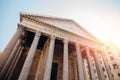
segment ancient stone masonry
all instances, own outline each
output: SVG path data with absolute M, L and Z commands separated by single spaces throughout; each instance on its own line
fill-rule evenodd
M 80 26 L 72 20 L 60 18 L 45 16 L 38 15 L 34 14 L 22 13 L 20 15 L 20 23 L 18 24 L 18 28 L 16 32 L 0 56 L 0 79 L 5 80 L 111 80 L 115 79 L 110 75 L 112 74 L 104 57 L 105 56 L 101 56 L 101 61 L 99 59 L 99 54 L 101 55 L 105 54 L 102 51 L 102 47 L 103 43 L 90 34 Z M 103 65 L 99 62 L 103 61 Z M 105 71 L 102 70 L 104 67 Z M 73 33 L 72 31 L 71 29 L 73 29 Z M 105 74 L 106 76 L 103 75 Z

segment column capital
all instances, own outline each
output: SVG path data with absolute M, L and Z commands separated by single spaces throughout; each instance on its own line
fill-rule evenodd
M 52 36 L 51 34 L 50 39 L 55 39 L 56 38 L 53 34 Z
M 85 47 L 85 49 L 89 49 L 89 47 Z
M 65 39 L 64 38 L 63 43 L 68 43 L 68 41 L 69 40 Z
M 41 34 L 41 32 L 40 31 L 36 31 L 35 36 L 40 36 Z
M 20 24 L 18 24 L 18 31 L 20 29 L 24 30 L 26 27 Z
M 26 34 L 24 30 L 21 34 L 20 38 L 22 41 L 25 37 L 25 33 Z
M 79 43 L 75 43 L 76 46 L 80 46 L 80 44 Z

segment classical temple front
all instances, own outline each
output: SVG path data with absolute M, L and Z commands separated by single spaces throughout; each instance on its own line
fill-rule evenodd
M 74 21 L 69 19 L 60 18 L 47 16 L 44 16 L 36 14 L 25 13 L 21 13 L 20 16 L 20 23 L 18 23 L 18 28 L 6 47 L 5 48 L 0 56 L 0 80 L 114 80 L 114 78 L 104 54 L 107 52 L 101 48 L 103 47 L 103 43 L 96 38 L 91 34 L 84 29 L 78 24 Z

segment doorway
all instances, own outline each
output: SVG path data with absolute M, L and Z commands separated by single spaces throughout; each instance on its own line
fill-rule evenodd
M 58 63 L 52 63 L 52 68 L 51 75 L 51 79 L 49 80 L 57 80 L 57 76 L 58 68 Z

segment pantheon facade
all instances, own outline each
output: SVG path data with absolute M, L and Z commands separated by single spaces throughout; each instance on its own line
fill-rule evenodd
M 45 16 L 36 14 L 26 13 L 20 13 L 20 23 L 18 23 L 18 27 L 16 31 L 11 39 L 5 48 L 0 56 L 0 80 L 114 80 L 114 78 L 106 58 L 105 59 L 104 55 L 106 51 L 102 49 L 103 43 L 100 41 L 87 31 L 74 21 L 70 19 L 61 18 L 57 17 Z

